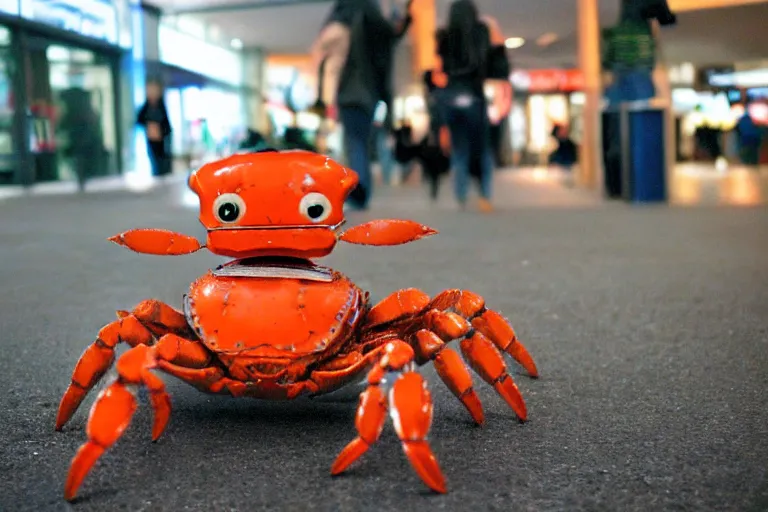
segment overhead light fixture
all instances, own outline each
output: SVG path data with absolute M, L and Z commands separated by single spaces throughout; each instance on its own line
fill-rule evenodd
M 511 49 L 517 49 L 521 47 L 525 44 L 525 39 L 520 37 L 511 37 L 505 40 L 505 44 L 506 48 Z
M 548 46 L 552 44 L 558 40 L 558 35 L 554 33 L 550 32 L 551 33 L 546 33 L 542 35 L 535 41 L 538 46 L 544 47 Z
M 242 40 L 241 40 L 237 38 L 231 40 L 230 44 L 233 48 L 237 49 L 241 49 L 243 48 L 243 44 Z

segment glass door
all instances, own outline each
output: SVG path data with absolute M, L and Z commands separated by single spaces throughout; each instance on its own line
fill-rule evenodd
M 81 183 L 90 178 L 117 173 L 117 133 L 115 93 L 111 60 L 95 52 L 61 44 L 41 38 L 30 38 L 28 58 L 31 121 L 30 147 L 35 163 L 35 181 L 77 181 Z

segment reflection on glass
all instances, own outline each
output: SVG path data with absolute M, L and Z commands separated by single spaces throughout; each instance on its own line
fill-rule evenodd
M 211 87 L 200 88 L 195 86 L 189 86 L 178 89 L 174 88 L 166 90 L 166 102 L 173 131 L 174 152 L 193 161 L 205 160 L 217 155 L 222 156 L 234 151 L 242 138 L 246 124 L 242 99 L 239 93 Z
M 46 40 L 35 38 L 31 46 L 29 55 L 30 73 L 30 147 L 34 155 L 36 181 L 76 180 L 82 187 L 88 178 L 116 173 L 116 117 L 114 92 L 111 67 L 108 60 L 88 50 L 50 43 Z

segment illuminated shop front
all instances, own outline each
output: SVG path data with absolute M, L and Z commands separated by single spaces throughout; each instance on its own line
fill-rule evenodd
M 123 120 L 125 108 L 120 96 L 121 59 L 133 45 L 132 11 L 139 3 L 126 0 L 74 0 L 51 2 L 39 0 L 0 0 L 0 185 L 29 184 L 51 181 L 75 181 L 75 161 L 79 154 L 87 150 L 90 155 L 87 173 L 89 177 L 119 174 L 124 166 L 123 148 L 125 133 Z
M 584 101 L 583 90 L 583 75 L 577 70 L 557 70 L 517 70 L 512 73 L 511 80 L 514 92 L 513 106 L 509 117 L 510 135 L 513 154 L 513 163 L 521 165 L 538 165 L 546 163 L 550 153 L 556 149 L 557 144 L 552 135 L 555 125 L 565 125 L 569 127 L 571 137 L 577 145 L 581 139 L 582 121 L 582 112 Z
M 248 99 L 252 92 L 247 85 L 244 69 L 244 58 L 242 52 L 214 44 L 183 32 L 171 25 L 163 23 L 158 28 L 159 66 L 148 65 L 148 75 L 159 75 L 165 86 L 165 100 L 172 129 L 172 149 L 174 156 L 183 160 L 186 168 L 198 165 L 202 161 L 234 152 L 245 134 L 249 124 Z
M 768 126 L 768 70 L 760 69 L 738 72 L 720 69 L 703 69 L 698 72 L 700 78 L 697 84 L 692 80 L 685 86 L 673 87 L 672 94 L 673 111 L 676 119 L 677 139 L 677 161 L 713 161 L 722 156 L 729 161 L 734 162 L 738 161 L 738 138 L 734 128 L 741 117 L 747 112 L 757 125 Z M 768 163 L 768 143 L 762 155 L 762 163 Z
M 269 136 L 277 140 L 282 140 L 286 135 L 286 130 L 293 129 L 294 135 L 300 132 L 302 139 L 324 153 L 336 155 L 340 154 L 342 148 L 341 139 L 341 126 L 336 120 L 332 105 L 324 120 L 311 108 L 316 104 L 318 96 L 317 75 L 310 70 L 310 58 L 305 55 L 271 55 L 266 62 L 266 94 Z

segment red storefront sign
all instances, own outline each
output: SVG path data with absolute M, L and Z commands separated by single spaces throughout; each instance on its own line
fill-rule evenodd
M 515 90 L 533 93 L 560 92 L 573 92 L 582 90 L 584 86 L 584 80 L 583 75 L 580 70 L 573 69 L 565 70 L 558 70 L 517 70 L 512 73 L 510 79 Z

